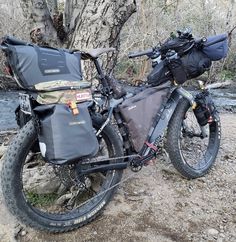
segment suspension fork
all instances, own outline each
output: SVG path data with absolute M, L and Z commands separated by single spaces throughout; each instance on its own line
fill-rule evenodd
M 175 90 L 182 96 L 188 100 L 193 110 L 197 107 L 197 104 L 193 95 L 189 92 L 184 89 L 185 88 L 180 87 Z M 205 126 L 201 126 L 199 123 L 199 126 L 201 130 L 200 138 L 201 137 L 202 138 L 206 138 L 207 136 L 207 131 Z M 200 89 L 204 90 L 203 88 Z M 200 82 L 199 85 L 201 85 Z
M 148 135 L 148 140 L 150 144 L 155 144 L 163 135 L 174 112 L 177 106 L 180 99 L 182 98 L 186 98 L 189 102 L 193 109 L 196 108 L 197 104 L 196 104 L 194 96 L 183 88 L 181 87 L 177 87 L 172 93 L 161 114 L 159 118 L 156 123 L 155 127 L 151 128 L 151 129 Z M 206 137 L 206 134 L 205 127 L 199 125 L 202 133 L 201 132 L 202 137 Z M 150 152 L 151 148 L 149 147 L 145 150 L 144 155 L 146 155 Z

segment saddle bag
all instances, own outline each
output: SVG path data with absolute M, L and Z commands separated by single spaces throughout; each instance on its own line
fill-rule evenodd
M 44 87 L 44 83 L 49 91 L 56 89 L 70 89 L 70 87 L 88 87 L 88 82 L 82 81 L 81 60 L 81 52 L 76 52 L 72 53 L 68 50 L 64 49 L 48 47 L 42 47 L 32 44 L 24 42 L 20 42 L 12 37 L 6 36 L 3 43 L 7 48 L 5 51 L 9 64 L 14 73 L 17 78 L 17 84 L 22 88 L 30 90 L 39 90 L 39 86 L 40 88 Z M 52 88 L 49 86 L 52 85 Z
M 34 109 L 35 114 L 38 116 L 40 124 L 39 132 L 38 136 L 40 149 L 42 155 L 46 161 L 58 165 L 60 165 L 78 161 L 81 158 L 94 156 L 98 151 L 99 147 L 94 128 L 93 130 L 92 121 L 88 109 L 88 102 L 84 102 L 77 105 L 78 111 L 79 113 L 75 115 L 69 106 L 64 104 L 60 104 L 42 105 L 35 108 Z
M 151 87 L 144 90 L 132 97 L 124 101 L 119 107 L 120 111 L 125 122 L 125 124 L 129 132 L 131 142 L 136 152 L 139 152 L 143 146 L 147 137 L 151 127 L 161 108 L 164 101 L 167 100 L 168 93 L 170 92 L 170 81 L 158 87 Z

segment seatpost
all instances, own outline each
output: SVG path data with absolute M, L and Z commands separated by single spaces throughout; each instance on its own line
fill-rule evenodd
M 106 79 L 106 77 L 102 69 L 100 64 L 99 63 L 98 58 L 97 58 L 93 60 L 96 68 L 99 75 L 99 79 L 101 80 L 101 84 L 103 85 L 104 92 L 108 95 L 110 92 L 110 88 Z

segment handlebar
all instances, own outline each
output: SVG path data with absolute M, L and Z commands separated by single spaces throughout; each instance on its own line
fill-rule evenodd
M 221 34 L 223 35 L 219 35 L 217 39 L 210 41 L 205 37 L 204 37 L 200 39 L 195 40 L 195 44 L 199 44 L 203 47 L 207 47 L 215 44 L 219 42 L 221 42 L 227 39 L 228 37 L 228 35 L 226 34 Z
M 138 52 L 130 52 L 128 55 L 129 58 L 133 58 L 142 56 L 147 55 L 148 57 L 152 55 L 153 53 L 153 48 L 151 48 L 144 51 Z
M 205 37 L 198 39 L 192 39 L 191 41 L 192 45 L 188 46 L 190 47 L 183 52 L 188 52 L 194 45 L 200 47 L 198 48 L 202 48 L 210 46 L 215 44 L 219 42 L 221 42 L 227 39 L 228 37 L 228 35 L 227 34 L 223 34 L 218 36 L 216 36 L 218 37 L 212 40 Z M 139 57 L 145 55 L 149 56 L 147 57 L 152 57 L 155 53 L 156 48 L 152 48 L 147 50 L 139 52 L 132 52 L 128 54 L 128 57 L 131 58 Z M 161 54 L 161 48 L 159 48 L 158 53 Z M 160 49 L 160 53 L 159 51 Z

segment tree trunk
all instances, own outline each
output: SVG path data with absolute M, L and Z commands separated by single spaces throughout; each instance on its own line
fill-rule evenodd
M 32 41 L 32 42 L 43 45 L 53 45 L 60 46 L 61 42 L 57 35 L 57 31 L 54 26 L 53 20 L 50 13 L 46 0 L 20 0 L 21 8 L 22 8 L 24 17 L 27 19 L 27 26 L 30 31 L 30 37 Z M 50 7 L 55 9 L 56 6 L 52 4 L 52 1 L 49 2 L 51 3 Z
M 68 43 L 68 47 L 82 50 L 86 50 L 95 48 L 108 47 L 115 47 L 118 51 L 120 42 L 119 35 L 122 28 L 124 24 L 129 18 L 136 10 L 136 2 L 133 0 L 124 1 L 126 0 L 119 1 L 101 0 L 90 0 L 84 2 L 83 6 L 77 6 L 77 11 L 75 7 L 72 16 L 72 21 L 70 21 L 70 28 L 74 31 Z M 108 53 L 103 61 L 103 67 L 109 72 L 113 69 L 117 59 L 118 52 L 114 53 Z M 88 79 L 92 78 L 93 74 L 92 70 L 94 66 L 91 64 L 87 64 L 83 66 Z
M 66 0 L 65 2 L 64 15 L 56 11 L 57 7 L 56 0 L 29 0 L 21 0 L 21 6 L 26 18 L 29 18 L 29 22 L 31 31 L 31 40 L 36 43 L 45 45 L 60 46 L 82 50 L 86 50 L 94 48 L 109 47 L 116 47 L 119 51 L 119 34 L 124 24 L 128 19 L 136 10 L 136 4 L 135 0 L 122 0 L 118 1 L 112 0 Z M 114 54 L 108 53 L 103 62 L 103 67 L 108 70 L 112 70 L 116 62 L 118 52 Z M 93 64 L 84 64 L 87 79 L 89 79 L 93 76 L 92 71 Z M 54 14 L 51 17 L 49 7 Z

